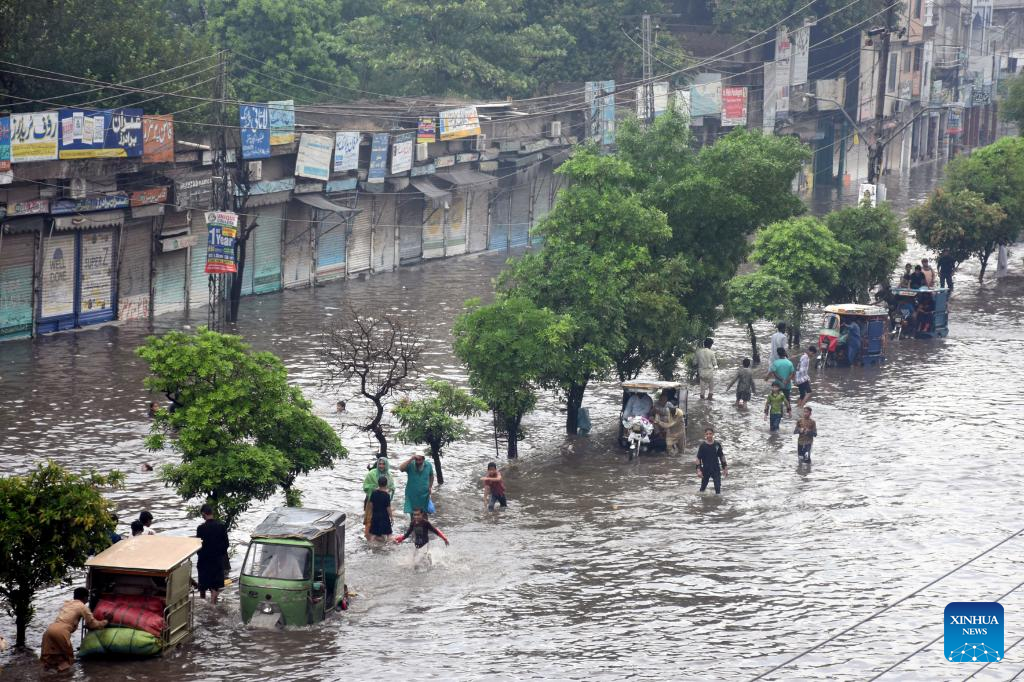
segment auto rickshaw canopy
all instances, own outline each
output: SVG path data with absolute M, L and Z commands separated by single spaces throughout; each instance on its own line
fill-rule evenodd
M 663 381 L 649 381 L 633 380 L 635 381 L 622 382 L 621 386 L 623 390 L 631 392 L 640 392 L 653 393 L 662 390 L 680 390 L 684 387 L 681 382 Z
M 198 552 L 203 544 L 199 538 L 164 535 L 141 535 L 115 543 L 110 547 L 87 560 L 85 564 L 87 568 L 140 571 L 159 573 L 169 572 Z
M 334 532 L 344 527 L 346 517 L 345 513 L 338 511 L 288 507 L 283 507 L 274 510 L 259 524 L 252 534 L 252 539 L 269 538 L 292 538 L 312 541 L 325 534 Z
M 886 309 L 878 306 L 852 303 L 845 303 L 843 304 L 835 304 L 826 306 L 824 310 L 828 313 L 838 314 L 842 316 L 853 316 L 870 317 L 878 316 L 887 317 L 888 313 Z

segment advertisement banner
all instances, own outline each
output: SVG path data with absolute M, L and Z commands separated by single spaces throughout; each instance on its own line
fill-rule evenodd
M 776 119 L 783 119 L 788 117 L 790 110 L 790 87 L 787 82 L 790 76 L 790 63 L 787 59 L 786 63 L 778 61 L 774 62 L 776 69 L 775 81 L 776 85 Z
M 174 163 L 174 126 L 173 115 L 168 114 L 164 115 L 143 115 L 143 152 L 142 159 L 144 163 Z
M 56 199 L 51 202 L 50 211 L 51 215 L 65 215 L 89 212 L 121 209 L 128 208 L 130 204 L 129 194 L 122 192 L 112 194 L 75 199 Z
M 654 111 L 653 116 L 655 118 L 665 112 L 668 108 L 669 92 L 669 81 L 659 81 L 651 84 L 652 90 Z M 638 118 L 646 121 L 647 115 L 647 110 L 646 91 L 645 86 L 640 86 L 636 88 L 636 109 Z
M 325 181 L 329 179 L 334 141 L 325 136 L 303 133 L 300 138 L 300 142 L 296 160 L 295 175 L 299 177 L 305 177 L 317 180 Z
M 137 207 L 141 206 L 167 203 L 168 197 L 168 189 L 165 185 L 164 187 L 159 187 L 144 189 L 132 192 L 129 196 L 129 202 L 131 207 Z
M 238 232 L 238 215 L 231 212 L 212 212 L 206 212 L 205 217 L 208 229 L 207 260 L 205 268 L 206 273 L 217 274 L 238 272 L 235 258 L 236 244 Z
M 388 152 L 390 136 L 388 133 L 375 133 L 372 137 L 370 166 L 367 181 L 369 183 L 383 183 L 387 174 L 387 168 Z
M 691 113 L 692 117 L 719 116 L 721 112 L 721 74 L 713 73 L 711 74 L 698 74 L 696 83 L 690 88 L 691 98 Z
M 283 101 L 272 101 L 268 102 L 270 128 L 270 145 L 278 145 L 294 143 L 295 135 L 294 131 L 295 123 L 294 100 L 285 100 Z
M 725 87 L 722 90 L 721 126 L 728 127 L 745 126 L 747 122 L 747 87 Z
M 605 145 L 612 145 L 615 141 L 616 126 L 615 113 L 615 80 L 606 80 L 601 82 L 601 90 L 603 94 L 601 101 L 602 120 L 601 143 Z
M 477 111 L 475 106 L 468 106 L 439 112 L 440 141 L 444 141 L 476 136 L 481 134 Z
M 815 81 L 815 94 L 817 98 L 816 103 L 818 111 L 828 111 L 839 110 L 845 101 L 846 80 L 844 76 L 834 79 L 822 79 Z
M 57 111 L 11 114 L 10 121 L 11 138 L 10 153 L 12 163 L 54 160 L 58 159 L 59 117 Z
M 410 132 L 401 134 L 395 136 L 392 146 L 391 165 L 391 173 L 395 174 L 407 172 L 411 169 L 413 160 L 413 150 L 415 134 Z
M 774 62 L 766 62 L 763 66 L 763 100 L 762 131 L 766 134 L 771 134 L 774 132 L 776 116 L 776 97 L 777 91 L 776 78 L 776 68 Z
M 74 313 L 76 270 L 76 234 L 58 233 L 43 241 L 43 254 L 41 272 L 42 287 L 40 305 L 40 317 L 46 318 L 70 314 Z
M 807 83 L 808 79 L 808 69 L 810 42 L 810 26 L 804 26 L 796 30 L 791 34 L 792 44 L 792 53 L 790 71 L 791 75 L 790 82 L 791 87 Z
M 270 157 L 270 132 L 269 109 L 267 105 L 241 104 L 239 108 L 239 118 L 242 158 L 247 159 L 261 159 Z
M 138 158 L 143 156 L 143 118 L 142 109 L 121 109 L 100 112 L 75 109 L 63 109 L 59 111 L 60 129 L 60 137 L 59 158 L 64 159 L 107 158 Z
M 691 97 L 689 89 L 681 89 L 674 92 L 674 106 L 677 112 L 688 118 L 691 117 Z
M 10 118 L 5 116 L 0 118 L 0 172 L 6 172 L 11 170 L 11 137 Z
M 601 128 L 603 121 L 600 109 L 600 82 L 596 81 L 587 81 L 585 84 L 585 99 L 587 118 L 587 139 L 597 141 L 601 139 Z
M 178 211 L 184 211 L 190 209 L 207 209 L 212 206 L 213 196 L 213 180 L 210 171 L 200 171 L 187 174 L 175 179 L 174 192 L 175 203 Z
M 357 132 L 336 132 L 335 137 L 334 162 L 333 170 L 336 172 L 344 172 L 358 169 L 359 161 L 359 150 L 361 139 L 361 133 Z
M 420 117 L 418 124 L 416 138 L 416 143 L 432 143 L 436 141 L 436 128 L 434 119 L 430 117 Z

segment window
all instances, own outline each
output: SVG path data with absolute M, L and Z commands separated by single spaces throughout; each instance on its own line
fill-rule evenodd
M 283 545 L 255 542 L 250 546 L 243 568 L 243 574 L 253 576 L 276 579 L 291 580 L 309 580 L 311 573 L 311 553 L 308 548 L 291 545 Z
M 887 91 L 891 92 L 896 90 L 896 85 L 898 62 L 898 54 L 890 54 L 887 72 Z
M 914 64 L 913 71 L 920 71 L 922 67 L 923 55 L 923 46 L 918 45 L 915 49 L 914 56 Z

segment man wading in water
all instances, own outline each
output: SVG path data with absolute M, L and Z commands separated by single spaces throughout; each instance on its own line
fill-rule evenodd
M 710 479 L 714 479 L 715 494 L 719 495 L 721 491 L 721 479 L 723 475 L 727 476 L 727 465 L 722 447 L 714 438 L 714 428 L 706 427 L 704 434 L 704 441 L 699 447 L 697 453 L 696 466 L 698 474 L 702 477 L 700 491 L 704 492 Z

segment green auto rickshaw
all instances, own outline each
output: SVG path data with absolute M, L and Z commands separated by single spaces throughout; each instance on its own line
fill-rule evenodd
M 284 507 L 274 510 L 254 530 L 241 571 L 239 587 L 243 622 L 261 627 L 303 626 L 320 622 L 334 611 L 347 609 L 347 590 L 344 567 L 345 513 L 336 511 Z

